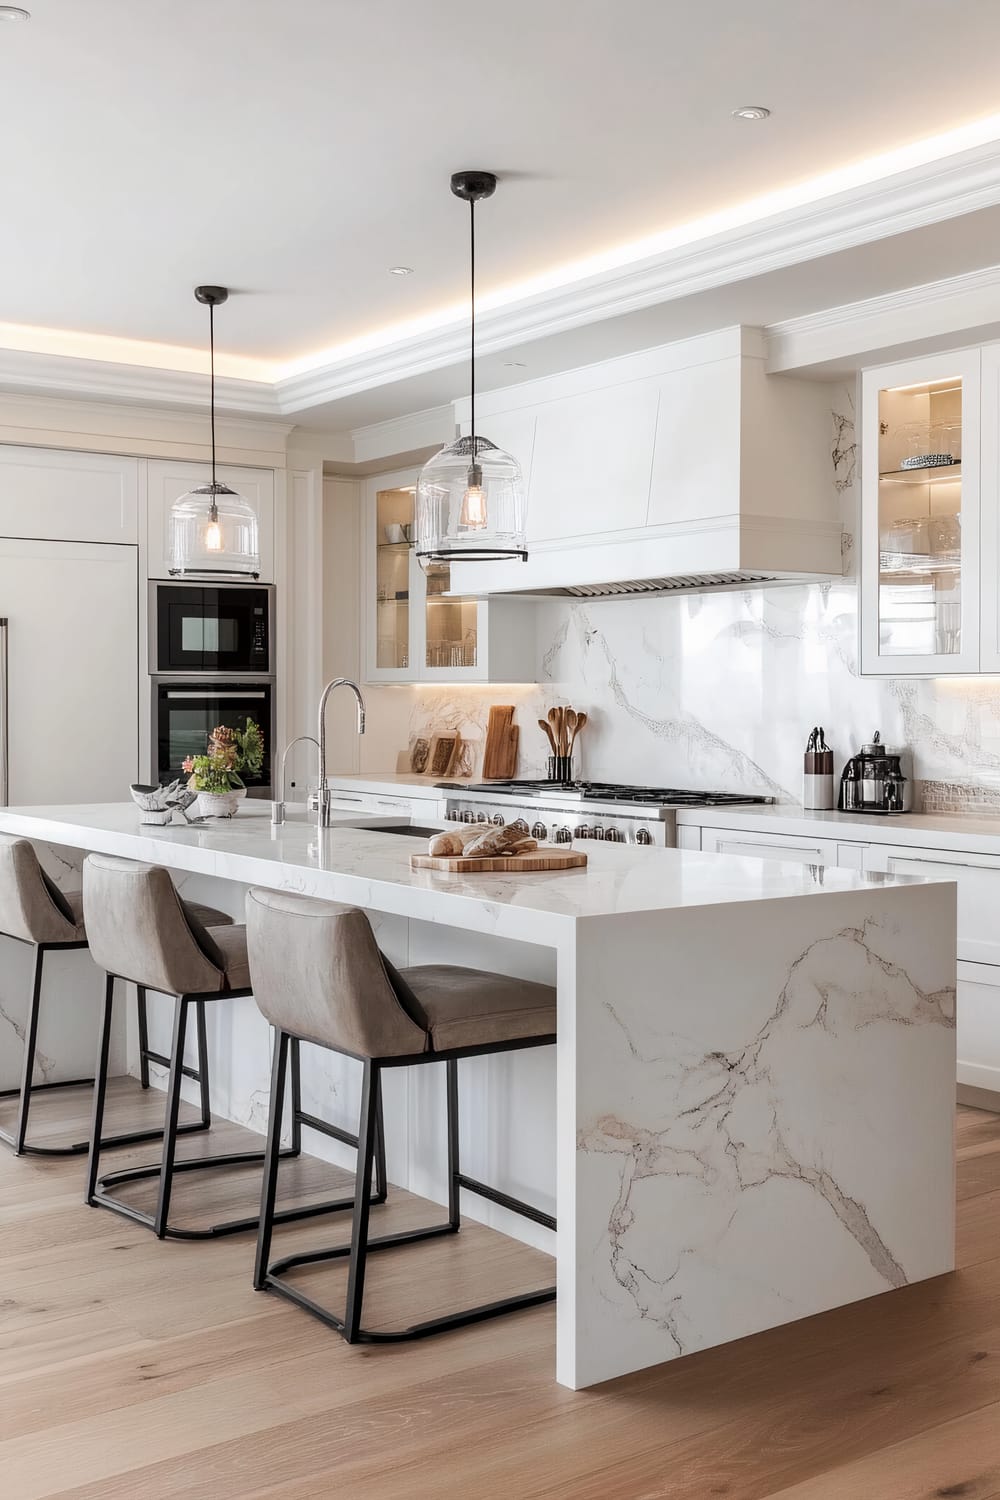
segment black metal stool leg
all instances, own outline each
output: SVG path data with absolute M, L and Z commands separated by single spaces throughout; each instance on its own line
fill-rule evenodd
M 88 1169 L 85 1201 L 93 1206 L 98 1181 L 113 1015 L 114 989 L 115 977 L 110 972 L 106 976 L 104 1001 L 93 1095 L 92 1127 L 88 1161 Z
M 373 1201 L 380 1203 L 386 1202 L 388 1189 L 381 1072 L 378 1074 L 377 1085 L 374 1164 L 375 1174 L 375 1192 Z
M 273 1230 L 278 1168 L 281 1155 L 281 1132 L 284 1107 L 285 1082 L 290 1038 L 286 1032 L 276 1031 L 272 1066 L 268 1133 L 263 1175 L 254 1278 L 255 1290 L 265 1289 Z M 293 1070 L 295 1065 L 297 1039 L 292 1039 Z M 293 1071 L 293 1102 L 295 1097 L 294 1075 Z
M 299 1037 L 289 1038 L 291 1061 L 291 1104 L 292 1124 L 290 1149 L 293 1156 L 300 1156 L 302 1149 L 302 1109 L 300 1043 Z
M 377 1063 L 365 1060 L 359 1130 L 359 1143 L 344 1331 L 344 1337 L 350 1343 L 356 1342 L 360 1331 L 367 1255 L 373 1166 L 380 1085 L 380 1071 Z
M 458 1083 L 458 1059 L 452 1058 L 446 1062 L 447 1087 L 448 1192 L 449 1223 L 456 1231 L 460 1226 L 460 1149 Z
M 198 1078 L 200 1095 L 201 1123 L 208 1129 L 211 1123 L 210 1082 L 205 1001 L 196 1001 L 197 1042 L 198 1050 Z
M 171 1195 L 177 1139 L 177 1134 L 188 1001 L 183 997 L 177 997 L 175 1004 L 175 1015 L 162 1154 L 157 1205 L 154 1218 L 153 1229 L 159 1239 L 165 1237 Z
M 141 1088 L 147 1091 L 150 1086 L 147 999 L 145 986 L 137 985 L 136 990 Z
M 25 1028 L 21 1087 L 13 1148 L 18 1157 L 24 1154 L 32 1087 L 36 1051 L 44 952 L 41 946 L 36 945 L 35 950 L 32 991 Z

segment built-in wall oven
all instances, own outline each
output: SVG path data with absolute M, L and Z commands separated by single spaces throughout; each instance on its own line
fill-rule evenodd
M 150 584 L 149 615 L 149 670 L 153 675 L 205 673 L 230 676 L 269 675 L 273 674 L 273 587 L 267 585 L 174 583 L 155 581 Z
M 152 700 L 153 714 L 152 739 L 156 762 L 156 779 L 163 785 L 184 776 L 183 762 L 187 757 L 205 753 L 209 734 L 219 725 L 243 729 L 248 718 L 257 723 L 263 732 L 265 748 L 262 770 L 257 777 L 243 776 L 250 797 L 270 797 L 272 786 L 272 761 L 275 731 L 273 682 L 265 679 L 189 678 L 154 676 L 152 680 Z

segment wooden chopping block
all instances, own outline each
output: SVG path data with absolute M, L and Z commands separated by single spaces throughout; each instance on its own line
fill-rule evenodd
M 499 779 L 512 774 L 502 769 L 509 759 L 509 740 L 512 721 L 515 710 L 514 705 L 493 705 L 489 713 L 484 753 L 482 773 L 484 780 Z

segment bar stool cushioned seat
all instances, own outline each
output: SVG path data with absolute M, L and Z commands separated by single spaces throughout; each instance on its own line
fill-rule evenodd
M 424 1336 L 553 1299 L 553 1286 L 433 1318 L 399 1331 L 365 1329 L 361 1319 L 368 1252 L 453 1233 L 460 1229 L 460 1190 L 469 1190 L 554 1230 L 553 1217 L 461 1172 L 459 1165 L 458 1059 L 554 1043 L 556 1031 L 556 989 L 545 984 L 476 969 L 437 964 L 396 969 L 381 953 L 368 917 L 361 909 L 254 887 L 247 894 L 247 932 L 255 1001 L 276 1031 L 268 1137 L 254 1284 L 258 1290 L 275 1290 L 341 1332 L 348 1342 L 384 1342 Z M 271 1264 L 270 1253 L 288 1050 L 303 1040 L 362 1060 L 364 1068 L 351 1245 L 287 1256 Z M 369 1239 L 370 1183 L 383 1069 L 437 1063 L 446 1068 L 448 1129 L 448 1221 L 375 1239 Z M 287 1271 L 350 1255 L 346 1305 L 343 1317 L 321 1306 L 287 1279 Z
M 35 975 L 24 1032 L 24 1050 L 20 1088 L 0 1092 L 0 1098 L 18 1098 L 17 1122 L 13 1133 L 0 1129 L 0 1139 L 13 1146 L 17 1155 L 27 1153 L 60 1156 L 79 1154 L 88 1148 L 84 1140 L 71 1145 L 38 1147 L 27 1143 L 26 1136 L 32 1095 L 37 1092 L 92 1086 L 92 1078 L 62 1080 L 52 1083 L 35 1083 L 34 1074 L 44 955 L 49 950 L 87 947 L 82 890 L 61 890 L 43 868 L 33 845 L 25 838 L 0 833 L 0 934 L 35 947 Z M 210 907 L 192 904 L 185 906 L 193 921 L 209 925 L 231 923 L 229 916 Z M 145 1034 L 144 995 L 138 997 L 141 1034 Z M 137 1137 L 116 1137 L 110 1144 L 128 1144 Z M 143 1132 L 137 1138 L 150 1139 L 150 1132 Z M 147 1063 L 143 1057 L 144 1081 Z

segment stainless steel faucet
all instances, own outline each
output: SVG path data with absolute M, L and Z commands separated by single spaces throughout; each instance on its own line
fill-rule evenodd
M 327 783 L 326 754 L 326 731 L 325 722 L 327 702 L 332 690 L 342 686 L 349 688 L 354 694 L 357 701 L 357 733 L 362 736 L 365 731 L 365 703 L 360 688 L 355 682 L 341 677 L 330 681 L 324 688 L 319 703 L 318 716 L 319 772 L 319 787 L 317 795 L 317 823 L 320 828 L 330 826 L 331 795 Z
M 285 786 L 286 764 L 288 753 L 295 745 L 301 742 L 309 742 L 315 744 L 319 750 L 319 742 L 315 737 L 307 735 L 300 735 L 287 744 L 282 755 L 280 765 L 279 798 L 271 803 L 271 823 L 277 827 L 285 822 Z

